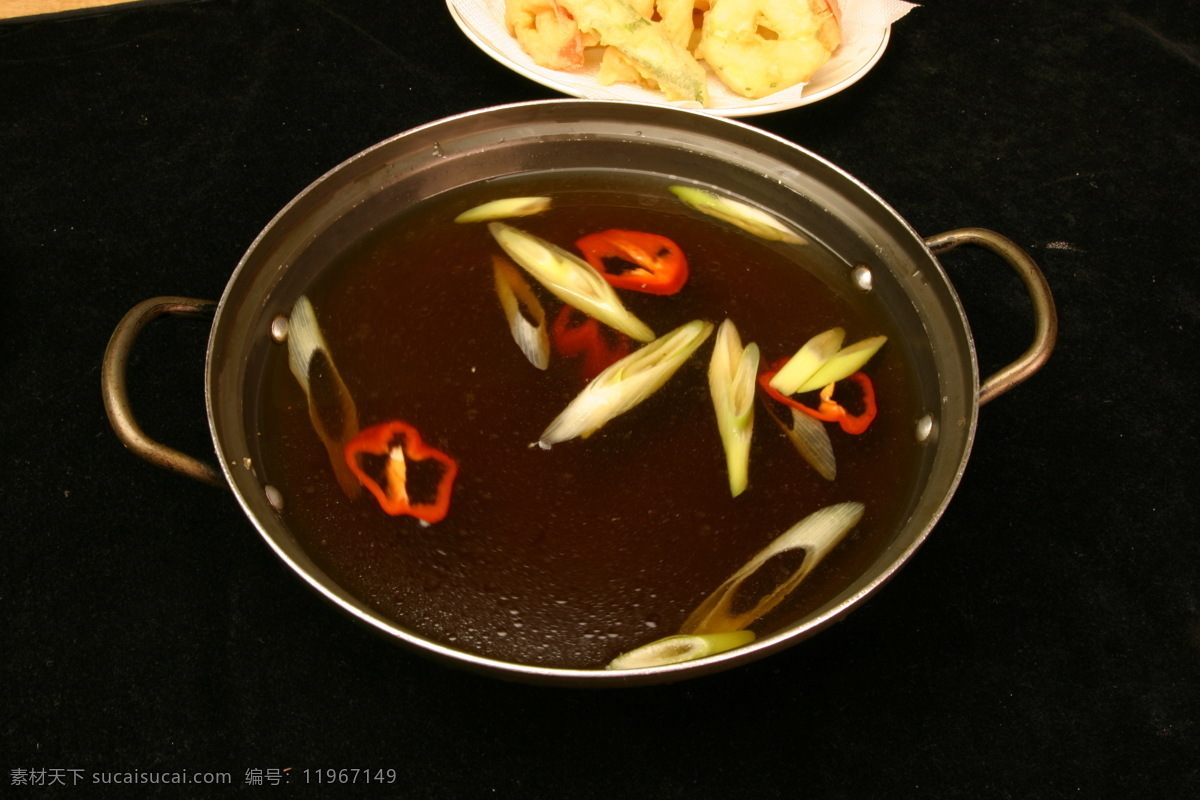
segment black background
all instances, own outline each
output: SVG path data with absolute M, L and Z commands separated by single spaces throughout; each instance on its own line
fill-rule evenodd
M 1043 372 L 981 410 L 975 446 L 961 487 L 932 537 L 893 582 L 842 623 L 785 653 L 731 672 L 666 687 L 608 692 L 513 685 L 435 665 L 351 623 L 311 592 L 267 549 L 230 494 L 147 465 L 124 449 L 109 429 L 98 389 L 101 354 L 118 319 L 142 298 L 177 294 L 217 299 L 242 253 L 275 212 L 320 174 L 369 145 L 418 124 L 483 106 L 557 95 L 503 68 L 469 44 L 436 0 L 205 0 L 0 24 L 0 452 L 0 610 L 3 614 L 1 795 L 18 797 L 70 791 L 11 786 L 20 770 L 230 771 L 234 785 L 210 795 L 328 794 L 302 779 L 306 768 L 395 768 L 398 784 L 358 788 L 365 797 L 1039 797 L 1195 797 L 1200 789 L 1200 550 L 1196 530 L 1197 269 L 1200 265 L 1200 34 L 1191 2 L 928 2 L 899 23 L 881 63 L 857 85 L 815 105 L 746 120 L 823 155 L 874 189 L 923 235 L 978 224 L 1015 238 L 1045 269 L 1061 314 L 1060 344 Z M 139 343 L 130 376 L 134 405 L 148 433 L 196 454 L 211 453 L 202 394 L 206 321 L 157 322 Z M 968 310 L 985 374 L 1015 358 L 1030 338 L 1029 306 L 1017 281 L 988 256 L 958 251 L 943 258 Z M 289 769 L 289 787 L 245 785 L 246 770 Z M 160 794 L 208 797 L 198 786 Z

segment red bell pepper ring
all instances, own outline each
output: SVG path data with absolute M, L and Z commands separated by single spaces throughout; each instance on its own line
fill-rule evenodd
M 550 333 L 553 344 L 558 353 L 566 357 L 584 356 L 581 371 L 586 379 L 592 379 L 610 365 L 630 353 L 630 340 L 621 333 L 611 343 L 597 320 L 568 305 L 564 305 L 553 322 Z M 576 322 L 573 317 L 583 317 L 583 322 Z
M 832 397 L 837 383 L 832 383 L 824 387 L 820 393 L 820 404 L 814 409 L 780 392 L 770 385 L 770 381 L 778 371 L 784 361 L 773 369 L 759 375 L 759 383 L 769 396 L 777 401 L 819 420 L 829 422 L 837 422 L 845 433 L 857 435 L 866 431 L 877 415 L 877 407 L 873 385 L 868 376 L 861 372 L 857 372 L 846 378 L 860 385 L 862 396 L 863 411 L 857 415 L 851 414 Z
M 687 259 L 678 245 L 668 237 L 646 232 L 617 229 L 585 235 L 576 242 L 576 246 L 590 265 L 596 269 L 612 287 L 634 290 L 657 295 L 669 295 L 677 293 L 687 281 L 689 273 Z M 615 262 L 622 262 L 627 269 L 615 270 Z
M 375 496 L 383 510 L 393 516 L 410 515 L 426 522 L 433 523 L 444 519 L 448 512 L 452 487 L 458 468 L 457 462 L 444 452 L 425 444 L 416 428 L 402 421 L 394 420 L 363 429 L 344 446 L 344 454 L 348 465 L 361 484 Z M 442 471 L 437 487 L 435 499 L 431 502 L 413 502 L 409 495 L 407 474 L 409 461 L 421 461 L 431 459 L 441 464 Z M 363 455 L 385 456 L 386 461 L 383 473 L 383 485 L 365 472 L 360 462 Z

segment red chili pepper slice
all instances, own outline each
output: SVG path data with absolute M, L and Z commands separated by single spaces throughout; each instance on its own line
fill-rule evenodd
M 867 375 L 861 372 L 855 372 L 846 379 L 858 384 L 861 389 L 863 409 L 861 413 L 857 415 L 850 414 L 846 409 L 832 399 L 835 384 L 831 384 L 823 389 L 821 395 L 823 409 L 828 404 L 840 410 L 841 415 L 838 420 L 838 424 L 845 432 L 856 435 L 865 432 L 877 415 L 877 408 L 873 384 Z
M 444 519 L 449 509 L 451 491 L 458 469 L 457 461 L 443 452 L 425 444 L 416 428 L 402 421 L 394 420 L 363 429 L 344 446 L 344 454 L 348 465 L 358 479 L 376 498 L 384 511 L 392 516 L 410 515 L 427 522 L 434 523 Z M 437 486 L 435 499 L 431 502 L 413 502 L 409 496 L 408 477 L 408 461 L 430 460 L 440 463 L 442 470 Z M 386 456 L 383 485 L 365 472 L 361 463 L 363 455 Z
M 769 396 L 779 402 L 801 411 L 819 420 L 830 422 L 837 422 L 844 432 L 857 435 L 866 431 L 877 415 L 877 407 L 873 385 L 868 376 L 861 372 L 857 372 L 846 378 L 858 384 L 862 393 L 863 412 L 856 415 L 851 414 L 832 397 L 837 383 L 831 383 L 822 389 L 819 396 L 821 401 L 816 409 L 807 406 L 791 397 L 786 396 L 770 386 L 770 381 L 779 370 L 784 362 L 780 361 L 772 370 L 759 374 L 759 383 Z
M 568 305 L 564 305 L 553 322 L 550 333 L 555 349 L 562 355 L 568 357 L 583 356 L 581 371 L 586 379 L 590 379 L 630 352 L 630 339 L 622 334 L 617 334 L 610 340 L 597 320 Z M 581 316 L 583 321 L 576 321 Z
M 612 229 L 587 235 L 577 240 L 576 245 L 588 262 L 615 288 L 629 289 L 657 295 L 668 295 L 677 293 L 687 281 L 689 273 L 686 257 L 678 245 L 667 237 L 652 233 L 619 229 Z M 618 270 L 617 266 L 627 267 Z

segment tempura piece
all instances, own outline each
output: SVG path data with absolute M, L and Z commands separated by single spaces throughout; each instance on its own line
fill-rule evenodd
M 705 15 L 700 40 L 695 51 L 696 57 L 705 61 L 729 89 L 748 98 L 757 99 L 809 81 L 814 73 L 827 62 L 841 42 L 840 27 L 832 5 L 826 0 L 711 0 L 711 8 Z
M 639 14 L 659 28 L 674 45 L 690 51 L 691 40 L 694 29 L 693 16 L 693 0 L 631 0 L 631 4 Z M 616 47 L 609 46 L 604 49 L 596 81 L 605 86 L 617 83 L 630 83 L 652 89 L 659 89 L 658 82 L 649 71 L 639 67 L 637 63 Z
M 674 43 L 662 26 L 648 19 L 626 0 L 562 0 L 561 4 L 572 14 L 581 31 L 598 35 L 600 44 L 616 48 L 634 64 L 641 75 L 654 81 L 667 99 L 673 101 L 693 101 L 707 107 L 709 100 L 706 72 L 684 45 Z
M 576 70 L 584 64 L 584 44 L 580 29 L 572 15 L 562 5 L 554 0 L 505 0 L 505 24 L 510 34 L 516 38 L 523 51 L 529 54 L 536 64 L 550 69 L 563 70 Z
M 655 0 L 655 11 L 658 17 L 658 23 L 670 40 L 679 46 L 688 50 L 695 27 L 693 13 L 695 6 L 694 0 Z

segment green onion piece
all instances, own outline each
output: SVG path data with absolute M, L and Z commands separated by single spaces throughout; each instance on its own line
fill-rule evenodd
M 729 318 L 718 327 L 708 373 L 710 392 L 725 453 L 731 495 L 737 498 L 747 487 L 750 449 L 753 428 L 755 388 L 759 362 L 759 347 L 753 342 L 743 348 L 736 326 Z
M 772 399 L 764 393 L 759 396 L 768 413 L 800 454 L 825 480 L 832 481 L 836 478 L 836 461 L 831 440 L 824 422 L 792 407 L 790 423 L 785 421 L 775 412 Z
M 492 235 L 509 256 L 551 292 L 568 304 L 638 341 L 649 342 L 655 338 L 652 330 L 624 307 L 614 288 L 586 261 L 554 245 L 528 233 L 499 222 L 491 222 L 488 226 Z
M 538 443 L 545 450 L 555 444 L 581 436 L 585 438 L 614 418 L 636 406 L 664 385 L 667 381 L 711 334 L 714 325 L 702 320 L 694 320 L 658 338 L 611 365 L 594 378 L 543 432 Z
M 887 340 L 886 336 L 881 335 L 865 339 L 843 348 L 825 362 L 821 367 L 796 389 L 795 394 L 820 389 L 830 384 L 844 379 L 858 371 L 874 356 Z
M 514 339 L 525 356 L 537 368 L 543 370 L 548 368 L 550 356 L 550 343 L 544 308 L 516 266 L 501 256 L 493 256 L 493 268 L 496 291 Z
M 770 381 L 770 386 L 785 395 L 795 394 L 804 383 L 831 358 L 837 354 L 843 343 L 845 332 L 842 327 L 835 327 L 814 336 L 803 345 L 776 374 Z
M 793 231 L 779 219 L 755 207 L 734 199 L 720 196 L 698 188 L 681 186 L 672 186 L 668 189 L 686 204 L 696 210 L 729 223 L 747 232 L 766 240 L 797 244 L 807 244 L 807 240 Z
M 776 607 L 842 539 L 860 520 L 864 511 L 863 503 L 847 502 L 822 508 L 802 520 L 763 549 L 708 597 L 686 620 L 680 630 L 681 634 L 703 635 L 744 629 Z M 801 548 L 805 551 L 803 561 L 790 577 L 758 600 L 752 608 L 739 614 L 732 613 L 735 597 L 742 584 L 760 568 L 778 554 Z
M 715 655 L 751 643 L 755 638 L 753 631 L 741 630 L 732 632 L 704 635 L 676 635 L 663 638 L 634 649 L 615 658 L 606 667 L 611 670 L 622 670 L 654 667 L 684 662 Z
M 345 494 L 353 500 L 361 492 L 361 485 L 350 469 L 343 454 L 344 445 L 359 431 L 356 405 L 337 369 L 326 341 L 317 321 L 315 310 L 309 298 L 302 295 L 297 300 L 289 315 L 287 337 L 290 369 L 306 395 L 310 419 L 319 438 L 325 446 L 337 481 Z
M 534 215 L 548 210 L 551 205 L 551 197 L 513 197 L 483 203 L 456 216 L 454 221 L 458 223 L 469 223 L 513 217 Z
M 805 413 L 791 408 L 791 426 L 785 429 L 785 433 L 802 457 L 826 480 L 833 481 L 836 477 L 836 463 L 831 439 L 823 422 Z

